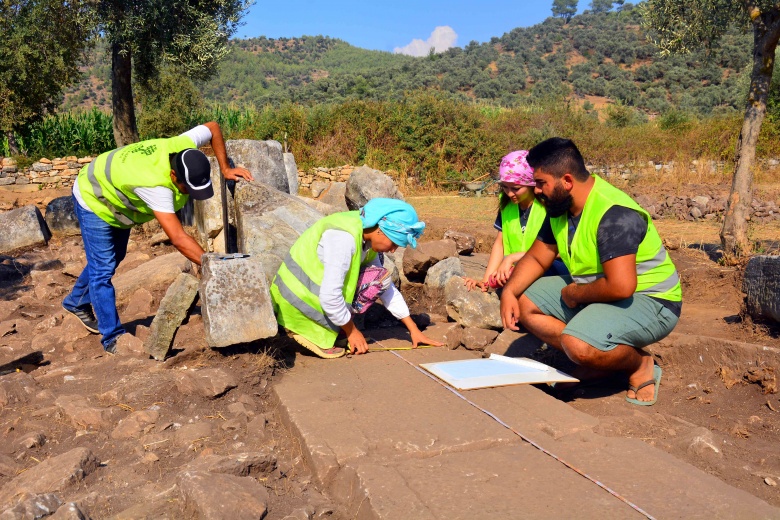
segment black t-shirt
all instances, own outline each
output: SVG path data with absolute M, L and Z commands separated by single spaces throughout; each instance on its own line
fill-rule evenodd
M 647 230 L 647 223 L 640 213 L 627 207 L 615 205 L 608 209 L 599 223 L 597 233 L 597 243 L 599 258 L 602 263 L 623 256 L 637 253 L 640 244 L 645 237 Z M 540 229 L 537 239 L 547 244 L 555 245 L 556 242 L 548 216 Z M 659 298 L 654 298 L 679 317 L 681 312 L 682 303 Z M 569 229 L 568 238 L 570 246 L 581 216 L 573 217 L 568 215 Z

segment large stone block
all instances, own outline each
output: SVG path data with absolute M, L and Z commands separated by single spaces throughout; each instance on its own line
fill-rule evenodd
M 286 193 L 291 193 L 281 145 L 279 142 L 271 140 L 266 141 L 248 140 L 226 140 L 226 147 L 227 155 L 233 160 L 235 165 L 247 168 L 255 178 L 253 182 L 266 184 Z
M 346 199 L 346 184 L 342 182 L 331 182 L 328 186 L 320 195 L 316 200 L 334 207 L 338 209 L 338 211 L 349 211 Z
M 8 211 L 0 214 L 0 253 L 6 253 L 24 247 L 45 245 L 50 237 L 50 232 L 40 212 L 35 205 L 28 205 L 23 207 Z
M 225 252 L 223 239 L 220 243 L 213 240 L 219 235 L 223 228 L 223 200 L 221 190 L 222 175 L 215 157 L 209 157 L 211 168 L 211 180 L 214 190 L 214 196 L 208 199 L 194 201 L 194 218 L 198 231 L 198 241 L 205 251 Z M 232 196 L 229 190 L 226 190 L 228 210 L 228 221 L 234 225 L 235 215 Z
M 500 302 L 495 293 L 483 292 L 478 289 L 469 291 L 466 287 L 464 279 L 458 276 L 454 276 L 448 280 L 445 286 L 445 297 L 448 316 L 465 327 L 472 327 L 499 330 L 503 328 L 500 313 Z
M 57 197 L 47 205 L 45 213 L 45 220 L 50 231 L 56 235 L 71 236 L 80 234 L 80 228 L 74 207 L 74 200 L 72 196 Z
M 144 350 L 157 360 L 164 360 L 170 348 L 175 332 L 185 318 L 198 292 L 198 279 L 191 275 L 185 273 L 181 273 L 167 291 L 161 302 L 157 313 L 151 324 L 149 335 L 144 343 Z
M 389 176 L 382 172 L 364 165 L 355 169 L 351 174 L 346 184 L 346 196 L 347 204 L 350 209 L 357 209 L 363 206 L 370 200 L 374 198 L 392 198 L 403 200 L 405 199 L 398 189 L 393 180 Z
M 323 216 L 323 215 L 296 197 L 280 191 L 270 186 L 255 182 L 238 184 L 235 192 L 238 247 L 240 252 L 252 255 L 261 262 L 269 284 L 295 241 L 301 234 Z
M 743 291 L 746 295 L 746 303 L 747 311 L 752 318 L 769 319 L 780 323 L 780 256 L 761 255 L 750 258 L 745 271 L 743 282 Z
M 213 347 L 223 347 L 275 336 L 278 330 L 278 325 L 274 315 L 266 274 L 263 269 L 263 263 L 257 258 L 252 256 L 240 258 L 218 254 L 207 254 L 202 257 L 202 277 L 199 290 L 207 343 Z
M 289 193 L 293 195 L 297 194 L 299 186 L 297 165 L 293 153 L 283 153 L 283 159 L 287 175 L 289 189 Z

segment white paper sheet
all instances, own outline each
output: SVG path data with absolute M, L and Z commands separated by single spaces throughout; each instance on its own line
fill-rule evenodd
M 463 390 L 521 384 L 528 384 L 558 382 L 578 382 L 578 380 L 554 368 L 527 358 L 515 358 L 493 354 L 488 358 L 463 360 L 421 364 L 420 366 L 456 389 Z

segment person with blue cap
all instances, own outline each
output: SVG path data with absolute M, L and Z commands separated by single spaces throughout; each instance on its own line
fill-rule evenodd
M 400 199 L 374 198 L 358 211 L 341 212 L 322 218 L 302 234 L 294 244 L 278 271 L 270 289 L 274 308 L 279 324 L 292 332 L 292 337 L 302 346 L 321 358 L 336 358 L 345 355 L 348 347 L 352 353 L 361 354 L 368 352 L 369 346 L 363 334 L 354 326 L 353 315 L 364 312 L 379 298 L 384 306 L 408 328 L 414 348 L 421 344 L 440 346 L 443 344 L 425 336 L 411 318 L 408 307 L 401 294 L 393 285 L 389 272 L 381 266 L 381 253 L 393 252 L 399 247 L 415 247 L 425 227 L 412 206 Z M 336 344 L 340 333 L 344 339 Z

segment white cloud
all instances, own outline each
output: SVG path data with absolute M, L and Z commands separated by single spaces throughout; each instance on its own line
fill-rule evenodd
M 407 46 L 394 48 L 393 52 L 399 54 L 404 54 L 414 56 L 427 56 L 432 47 L 436 53 L 442 52 L 456 45 L 458 35 L 450 26 L 438 26 L 433 31 L 427 40 L 413 39 Z

